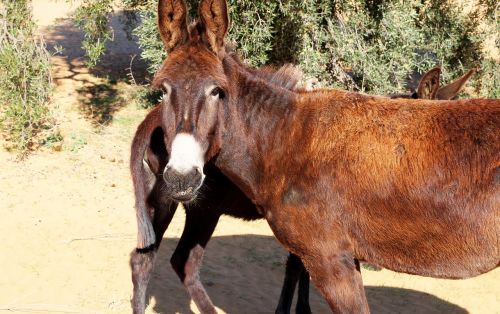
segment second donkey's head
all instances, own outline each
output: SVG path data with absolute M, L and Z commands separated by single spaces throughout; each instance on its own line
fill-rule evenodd
M 439 67 L 435 67 L 422 75 L 417 88 L 416 91 L 411 94 L 395 94 L 388 96 L 391 98 L 407 98 L 420 99 L 443 100 L 455 99 L 459 92 L 461 91 L 465 84 L 475 72 L 475 69 L 471 69 L 462 76 L 451 83 L 444 86 L 440 86 L 440 78 L 441 70 Z

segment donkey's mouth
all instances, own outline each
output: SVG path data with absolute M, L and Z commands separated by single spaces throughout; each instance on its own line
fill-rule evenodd
M 187 190 L 179 192 L 176 192 L 171 195 L 171 197 L 174 201 L 183 203 L 187 203 L 192 201 L 196 198 L 197 194 L 195 190 L 191 187 L 187 189 Z

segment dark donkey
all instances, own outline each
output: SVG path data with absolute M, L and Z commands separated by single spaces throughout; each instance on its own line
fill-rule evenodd
M 145 292 L 152 267 L 147 264 L 152 263 L 155 253 L 159 246 L 164 232 L 168 226 L 177 206 L 176 202 L 172 203 L 162 192 L 163 181 L 161 177 L 168 158 L 163 140 L 164 136 L 161 126 L 161 107 L 157 105 L 146 117 L 137 129 L 131 151 L 131 164 L 133 183 L 148 182 L 148 189 L 145 194 L 140 187 L 135 188 L 137 193 L 146 195 L 142 202 L 137 208 L 144 208 L 147 202 L 152 211 L 156 241 L 150 250 L 141 249 L 132 253 L 131 261 L 135 286 L 133 302 L 133 307 L 136 313 L 143 313 L 145 305 Z M 210 171 L 214 173 L 207 182 L 205 190 L 211 191 L 210 200 L 204 198 L 193 204 L 185 204 L 188 209 L 185 228 L 179 243 L 171 259 L 171 264 L 197 305 L 207 313 L 215 310 L 199 279 L 193 280 L 200 266 L 202 250 L 208 242 L 222 213 L 245 219 L 263 218 L 247 197 L 240 190 L 225 194 L 228 185 L 234 190 L 238 190 L 222 173 L 212 166 Z M 309 276 L 298 257 L 291 254 L 287 262 L 284 283 L 276 313 L 289 313 L 296 284 L 299 280 L 299 292 L 297 306 L 297 313 L 310 313 L 308 298 Z M 449 85 L 439 87 L 440 68 L 436 68 L 424 73 L 414 94 L 391 95 L 392 98 L 436 98 L 437 90 L 453 90 L 445 94 L 447 98 L 455 97 L 473 72 L 472 70 Z M 257 70 L 246 68 L 249 72 L 269 82 L 290 90 L 294 89 L 302 74 L 292 66 L 284 66 L 277 71 L 267 68 Z M 147 148 L 145 169 L 143 173 L 143 157 Z M 190 265 L 191 274 L 185 274 L 186 265 Z M 243 206 L 237 210 L 233 206 Z M 148 256 L 140 257 L 143 253 Z M 193 254 L 189 253 L 194 249 Z
M 397 100 L 327 89 L 297 94 L 274 86 L 252 76 L 224 52 L 224 40 L 228 27 L 227 8 L 224 0 L 202 0 L 199 9 L 201 24 L 188 30 L 184 22 L 186 10 L 182 1 L 168 1 L 173 12 L 167 15 L 163 37 L 170 38 L 170 53 L 153 83 L 164 88 L 162 119 L 165 145 L 169 156 L 163 175 L 166 192 L 170 198 L 181 201 L 193 200 L 204 180 L 203 166 L 209 160 L 246 195 L 266 218 L 278 240 L 291 252 L 299 256 L 333 311 L 344 313 L 369 313 L 360 273 L 356 271 L 355 259 L 371 262 L 395 271 L 441 278 L 464 278 L 481 274 L 498 267 L 500 259 L 500 100 L 472 100 L 441 102 L 404 99 Z
M 136 194 L 147 196 L 143 198 L 136 195 L 137 208 L 150 207 L 156 239 L 153 246 L 138 249 L 131 253 L 131 263 L 134 286 L 134 295 L 131 303 L 135 313 L 143 313 L 145 308 L 145 294 L 156 252 L 161 242 L 162 237 L 174 214 L 178 203 L 170 200 L 164 193 L 164 183 L 161 177 L 168 159 L 161 129 L 161 107 L 157 106 L 147 116 L 137 129 L 131 149 L 131 169 Z M 201 199 L 193 204 L 184 204 L 186 211 L 186 224 L 178 245 L 171 259 L 171 264 L 202 313 L 214 313 L 215 309 L 198 276 L 203 250 L 212 235 L 219 218 L 223 214 L 250 220 L 263 218 L 250 200 L 215 167 L 210 165 L 205 168 L 208 178 L 203 189 L 210 191 L 209 197 Z M 308 297 L 309 289 L 309 276 L 298 257 L 290 255 L 287 262 L 284 284 L 276 313 L 289 313 L 296 284 L 299 282 L 299 293 L 297 301 L 297 313 L 310 313 Z M 301 77 L 300 71 L 292 66 L 283 66 L 277 71 L 267 67 L 258 70 L 247 68 L 248 71 L 272 84 L 288 89 L 294 89 Z M 146 163 L 143 168 L 143 158 L 146 150 Z
M 402 98 L 425 99 L 446 100 L 455 99 L 465 84 L 475 72 L 475 69 L 471 69 L 462 76 L 451 83 L 444 86 L 440 86 L 440 78 L 441 70 L 439 67 L 435 67 L 422 75 L 418 85 L 416 91 L 410 94 L 393 94 L 388 96 L 391 98 Z

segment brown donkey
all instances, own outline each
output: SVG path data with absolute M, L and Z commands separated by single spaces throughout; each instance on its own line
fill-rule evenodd
M 136 194 L 147 195 L 136 208 L 150 208 L 156 240 L 154 246 L 133 250 L 131 257 L 132 276 L 134 284 L 134 295 L 131 303 L 135 313 L 143 313 L 145 308 L 146 289 L 157 250 L 178 204 L 168 199 L 163 192 L 164 186 L 161 176 L 166 164 L 167 157 L 161 127 L 161 106 L 156 106 L 139 126 L 135 135 L 131 151 L 131 168 Z M 201 199 L 193 204 L 186 204 L 186 225 L 177 247 L 171 259 L 171 264 L 199 309 L 204 313 L 214 313 L 215 309 L 198 276 L 203 250 L 210 238 L 221 215 L 225 214 L 244 219 L 263 218 L 258 212 L 253 203 L 233 184 L 214 167 L 205 168 L 208 178 L 203 189 L 210 191 L 210 197 Z M 295 286 L 299 281 L 299 293 L 297 301 L 297 313 L 311 313 L 308 299 L 309 289 L 309 276 L 298 257 L 290 255 L 287 264 L 283 287 L 276 313 L 290 313 Z M 292 66 L 284 66 L 277 71 L 267 67 L 256 70 L 247 67 L 248 71 L 272 84 L 288 89 L 294 89 L 301 77 L 300 71 Z M 142 170 L 144 153 L 147 148 L 146 164 Z M 136 196 L 139 204 L 141 198 Z
M 171 259 L 171 264 L 196 304 L 206 313 L 216 311 L 199 278 L 193 279 L 199 271 L 203 250 L 210 238 L 220 215 L 226 214 L 245 219 L 263 218 L 248 198 L 218 170 L 212 167 L 213 174 L 205 185 L 205 190 L 211 191 L 210 200 L 200 199 L 194 204 L 186 204 L 187 218 L 185 228 L 178 245 Z M 159 246 L 164 232 L 168 226 L 177 206 L 176 202 L 172 203 L 162 192 L 162 184 L 161 174 L 164 170 L 167 158 L 163 140 L 164 136 L 161 127 L 161 107 L 157 106 L 151 111 L 140 125 L 135 135 L 131 151 L 131 161 L 132 177 L 134 182 L 149 182 L 142 205 L 137 208 L 148 206 L 152 209 L 153 227 L 156 237 L 155 245 L 147 249 L 134 250 L 131 259 L 135 289 L 132 303 L 135 313 L 144 313 L 146 288 L 152 267 L 148 264 L 153 263 L 155 252 Z M 276 313 L 290 313 L 293 296 L 297 282 L 300 282 L 296 313 L 311 313 L 308 300 L 309 286 L 309 276 L 298 257 L 291 254 L 287 262 L 284 282 Z M 293 90 L 300 79 L 301 74 L 295 67 L 285 66 L 276 71 L 265 67 L 258 70 L 247 68 L 248 71 L 272 84 Z M 417 97 L 435 97 L 435 93 L 431 94 L 426 91 L 439 89 L 440 68 L 434 68 L 423 75 L 419 85 Z M 236 191 L 232 193 L 221 193 L 228 184 Z M 143 173 L 141 168 L 147 148 L 146 162 Z M 462 86 L 470 75 L 459 78 Z M 186 265 L 190 265 L 191 274 L 186 274 Z M 402 94 L 394 97 L 410 98 L 410 95 Z M 236 203 L 241 207 L 237 210 L 233 208 Z M 136 188 L 136 194 L 145 193 Z
M 135 286 L 133 303 L 135 313 L 144 313 L 146 288 L 152 269 L 149 264 L 154 260 L 154 255 L 160 244 L 163 234 L 168 226 L 177 206 L 176 202 L 172 203 L 163 195 L 161 174 L 164 170 L 167 158 L 163 140 L 164 136 L 161 126 L 161 107 L 157 105 L 146 117 L 139 127 L 135 135 L 131 151 L 131 161 L 132 177 L 134 182 L 148 182 L 148 189 L 139 208 L 143 208 L 147 205 L 152 208 L 153 226 L 156 237 L 155 245 L 147 249 L 134 250 L 131 259 Z M 186 274 L 185 270 L 187 263 L 200 267 L 202 250 L 209 240 L 220 215 L 226 214 L 241 218 L 262 218 L 255 207 L 241 191 L 234 193 L 218 193 L 227 185 L 231 185 L 233 189 L 238 189 L 215 168 L 211 169 L 217 174 L 209 178 L 205 190 L 213 192 L 210 200 L 200 199 L 194 204 L 186 204 L 187 216 L 185 228 L 178 245 L 171 259 L 171 264 L 199 308 L 209 312 L 215 312 L 214 308 L 200 281 L 189 280 L 199 269 L 190 267 L 192 274 Z M 299 281 L 299 290 L 297 306 L 297 313 L 311 313 L 308 300 L 309 276 L 298 257 L 291 254 L 287 262 L 284 282 L 276 313 L 290 313 L 295 286 Z M 295 67 L 285 66 L 276 71 L 266 68 L 255 70 L 248 68 L 249 71 L 269 82 L 291 90 L 295 88 L 302 75 Z M 413 95 L 403 94 L 389 96 L 393 98 L 435 98 L 439 85 L 440 68 L 435 68 L 422 75 L 417 91 Z M 460 87 L 454 89 L 455 96 L 473 72 L 469 72 L 453 83 L 460 82 Z M 238 204 L 242 205 L 238 211 L 227 205 L 224 209 L 220 204 Z M 141 169 L 146 148 L 147 152 L 144 172 Z M 194 249 L 198 255 L 189 253 Z M 145 193 L 136 188 L 137 193 Z M 205 212 L 211 210 L 211 215 Z M 193 286 L 199 287 L 193 290 Z
M 249 73 L 225 53 L 224 40 L 228 27 L 227 7 L 224 0 L 202 0 L 199 9 L 201 22 L 188 29 L 185 21 L 186 9 L 183 1 L 165 0 L 161 34 L 171 52 L 153 82 L 164 89 L 162 116 L 165 146 L 169 156 L 163 174 L 165 189 L 171 199 L 184 202 L 195 199 L 205 176 L 203 169 L 206 162 L 212 160 L 219 170 L 239 187 L 266 218 L 278 240 L 289 250 L 302 259 L 314 282 L 335 312 L 350 313 L 369 313 L 360 273 L 356 271 L 355 258 L 371 262 L 396 271 L 442 278 L 465 278 L 486 272 L 499 266 L 500 199 L 500 100 L 471 100 L 436 103 L 422 100 L 395 100 L 327 89 L 298 94 L 271 85 Z

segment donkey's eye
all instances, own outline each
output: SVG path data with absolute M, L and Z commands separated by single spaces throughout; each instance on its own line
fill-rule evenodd
M 221 99 L 224 98 L 224 93 L 222 89 L 218 87 L 216 87 L 211 91 L 210 95 L 214 97 L 217 97 Z
M 171 90 L 171 86 L 168 84 L 164 82 L 163 84 L 162 82 L 161 88 L 163 95 L 164 96 L 168 96 L 170 94 Z

